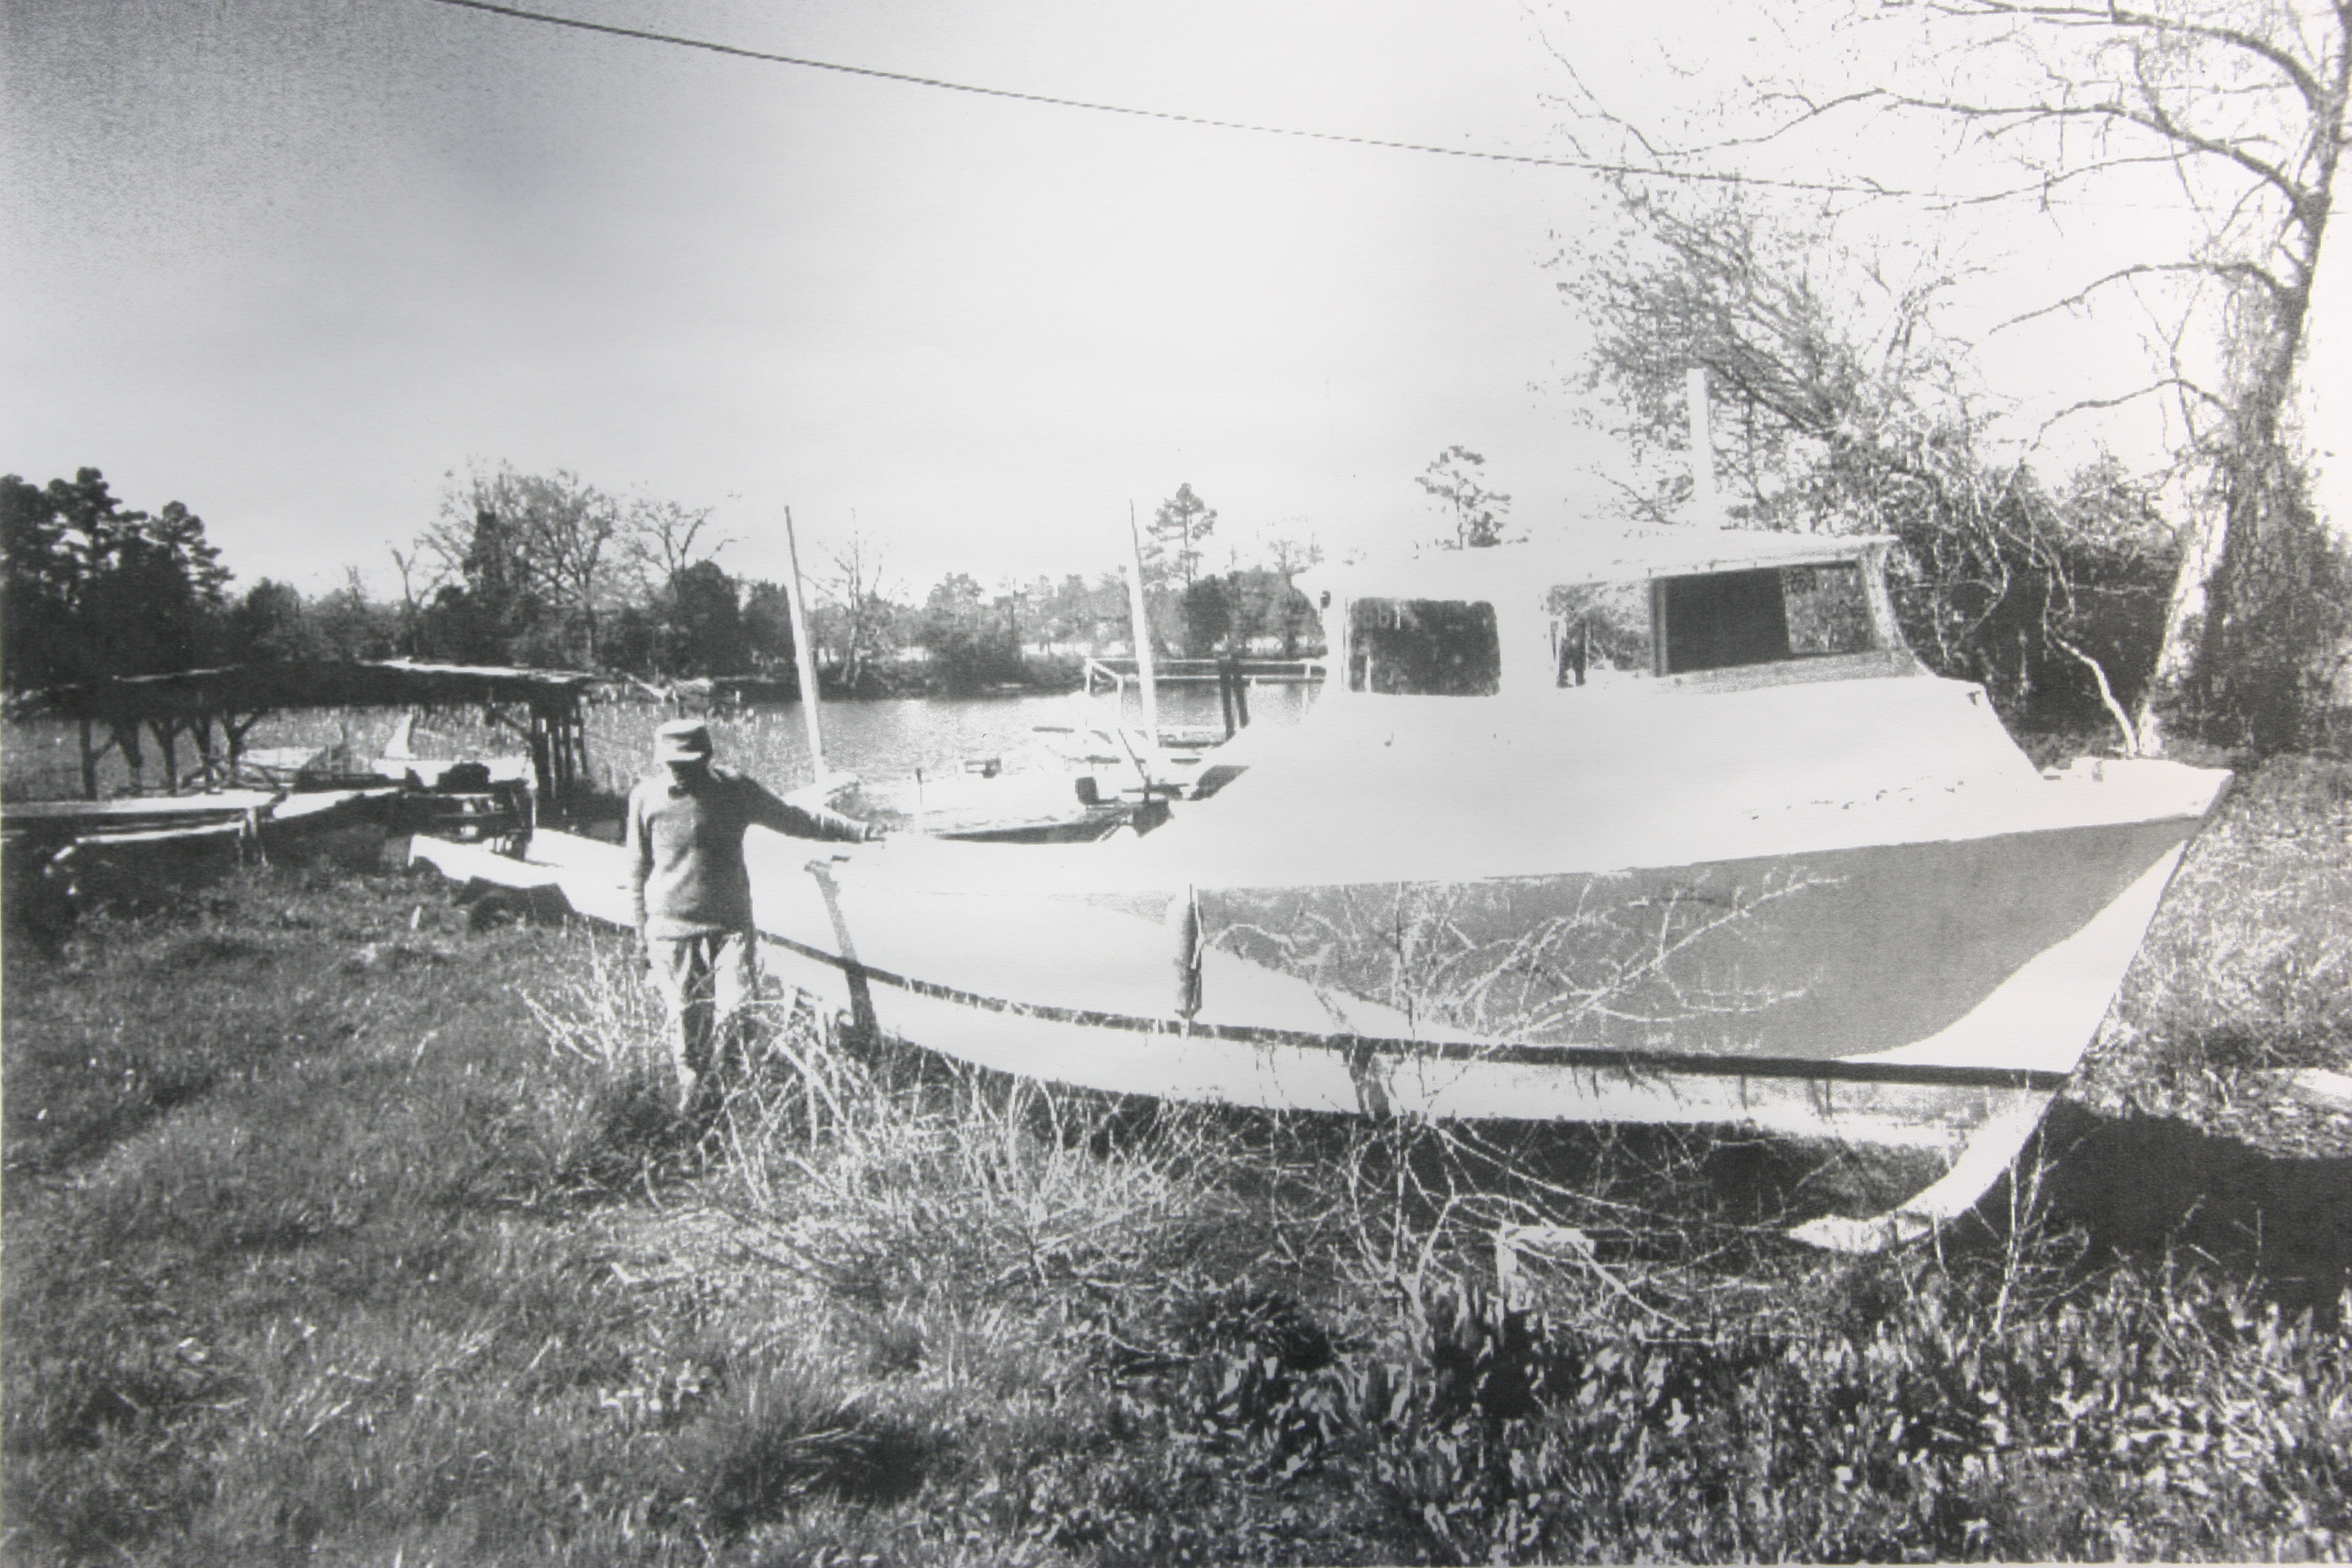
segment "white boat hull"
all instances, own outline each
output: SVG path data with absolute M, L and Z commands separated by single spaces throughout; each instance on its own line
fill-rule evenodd
M 2036 774 L 1969 689 L 1918 679 L 1853 679 L 1715 694 L 1632 693 L 1577 706 L 1359 705 L 1212 801 L 1185 803 L 1153 834 L 1068 849 L 951 843 L 913 836 L 848 847 L 751 833 L 745 850 L 772 968 L 867 1028 L 997 1071 L 1101 1091 L 1284 1110 L 1443 1120 L 1722 1126 L 1943 1156 L 1948 1173 L 1895 1212 L 1865 1221 L 1820 1220 L 1794 1233 L 1821 1246 L 1867 1251 L 1923 1234 L 1970 1207 L 2010 1163 L 2093 1039 L 2189 841 L 2228 776 L 2159 762 L 2094 764 L 2052 781 Z M 576 911 L 621 924 L 631 915 L 618 847 L 541 831 L 520 864 L 461 846 L 418 847 L 454 876 L 557 887 Z
M 1458 1019 L 1260 960 L 1264 928 L 1204 924 L 1192 1016 L 1179 1015 L 1181 943 L 1169 894 L 1034 889 L 1017 874 L 1021 858 L 1038 851 L 910 843 L 842 847 L 755 832 L 747 849 L 771 968 L 793 984 L 881 1032 L 998 1071 L 1117 1093 L 1281 1110 L 1446 1119 L 1717 1124 L 1880 1146 L 1954 1152 L 1979 1129 L 2039 1109 L 2074 1070 L 2138 944 L 2195 824 L 2192 818 L 2105 837 L 2133 856 L 2055 935 L 2029 921 L 2009 963 L 1971 952 L 1885 976 L 1886 1005 L 1874 1012 L 1851 974 L 1837 997 L 1805 1011 L 1801 994 L 1706 1015 L 1685 1039 L 1714 1031 L 1721 1049 L 1657 1042 L 1658 1020 L 1620 1008 L 1587 1008 L 1577 1031 L 1520 1032 L 1465 1026 Z M 619 925 L 630 918 L 618 847 L 541 830 L 520 863 L 467 847 L 418 839 L 415 852 L 457 877 L 558 887 L 576 911 Z M 2063 832 L 2042 843 L 1990 845 L 1991 862 L 2082 878 Z M 1794 950 L 1804 965 L 1837 958 L 1857 915 L 1835 913 L 1825 942 Z M 1738 935 L 1736 921 L 1681 947 L 1698 973 L 1724 957 L 1707 947 Z M 1197 893 L 1203 913 L 1250 905 L 1248 894 Z M 1962 995 L 1948 973 L 1971 964 L 1975 989 Z M 1877 908 L 1883 889 L 1861 888 L 1863 916 Z M 1638 892 L 1664 872 L 1613 879 Z M 1825 901 L 1863 879 L 1814 888 Z M 1941 845 L 1931 855 L 1941 865 L 1968 847 Z M 1794 1009 L 1796 1029 L 1769 1017 Z

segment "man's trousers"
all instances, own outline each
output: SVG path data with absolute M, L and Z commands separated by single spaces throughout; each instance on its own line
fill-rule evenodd
M 758 975 L 756 942 L 751 931 L 734 931 L 678 939 L 652 938 L 646 942 L 652 974 L 666 1004 L 668 1040 L 677 1071 L 681 1110 L 690 1109 L 702 1084 L 740 1044 L 748 1009 L 756 998 Z

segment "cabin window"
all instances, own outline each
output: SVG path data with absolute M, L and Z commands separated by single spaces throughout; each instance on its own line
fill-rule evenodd
M 1546 599 L 1556 685 L 1569 689 L 1610 679 L 1649 676 L 1653 671 L 1651 601 L 1646 582 L 1554 586 Z
M 1853 562 L 1830 564 L 1744 571 L 1665 579 L 1660 584 L 1658 600 L 1664 620 L 1665 672 L 1685 673 L 1867 651 L 1876 646 L 1861 567 Z
M 1379 694 L 1486 696 L 1499 690 L 1500 649 L 1493 605 L 1484 602 L 1370 598 L 1354 601 L 1350 607 L 1348 689 Z
M 1852 563 L 1784 568 L 1781 573 L 1791 655 L 1799 658 L 1866 652 L 1877 646 L 1861 565 Z

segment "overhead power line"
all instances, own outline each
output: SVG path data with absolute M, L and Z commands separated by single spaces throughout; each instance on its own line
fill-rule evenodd
M 1565 169 L 1621 177 L 1774 188 L 1823 194 L 1965 202 L 1972 198 L 1884 185 L 1874 182 L 1847 183 L 1762 177 L 1735 173 L 1675 169 L 1590 159 L 1508 153 L 1256 123 L 1004 89 L 799 57 L 657 31 L 565 16 L 485 0 L 430 0 L 436 4 L 591 33 L 698 50 L 730 57 L 994 99 L 1206 128 L 1507 164 Z

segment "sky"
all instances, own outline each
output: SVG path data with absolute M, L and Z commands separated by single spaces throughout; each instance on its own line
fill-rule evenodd
M 1606 189 L 1591 174 L 1078 110 L 580 32 L 421 0 L 0 0 L 0 467 L 37 482 L 98 466 L 127 505 L 196 510 L 243 584 L 268 575 L 316 593 L 357 566 L 374 590 L 471 466 L 569 471 L 606 490 L 709 508 L 730 571 L 780 576 L 788 506 L 812 571 L 858 533 L 902 597 L 956 570 L 992 584 L 1117 567 L 1128 524 L 1188 483 L 1220 513 L 1217 542 L 1248 558 L 1276 534 L 1349 550 L 1435 537 L 1448 526 L 1413 480 L 1445 447 L 1472 447 L 1522 528 L 1596 527 L 1622 460 L 1570 385 L 1586 338 L 1554 265 L 1561 238 L 1610 221 Z M 1479 0 L 543 0 L 548 12 L 876 70 L 1188 115 L 1487 152 L 1562 156 L 1569 75 L 1619 108 L 1686 115 L 1764 52 L 1837 47 L 1713 0 L 1541 7 Z M 1974 218 L 1954 245 L 1992 284 L 1973 307 L 1985 322 L 2069 266 L 2129 251 L 2153 212 L 2119 206 L 2088 226 Z M 2018 392 L 2019 417 L 2123 370 L 2141 329 L 2112 319 L 2015 338 L 1990 364 Z M 1867 220 L 1901 233 L 1914 212 Z

